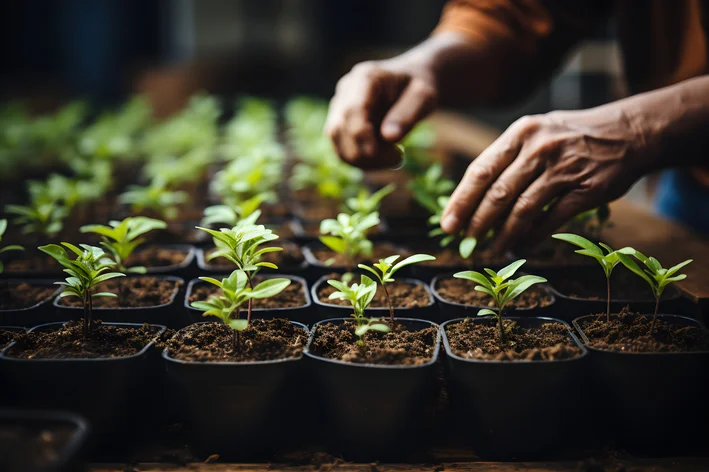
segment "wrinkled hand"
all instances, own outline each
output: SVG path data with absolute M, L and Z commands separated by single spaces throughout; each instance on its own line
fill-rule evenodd
M 467 231 L 465 235 L 480 238 L 492 228 L 497 229 L 492 249 L 502 251 L 521 243 L 533 243 L 544 237 L 577 214 L 622 196 L 647 169 L 650 158 L 644 137 L 621 107 L 612 105 L 580 111 L 560 111 L 541 115 L 524 117 L 516 122 L 471 163 L 444 211 L 441 226 L 448 233 Z
M 331 101 L 324 132 L 331 138 L 339 156 L 347 162 L 365 169 L 396 167 L 400 162 L 402 156 L 394 144 L 409 132 L 415 124 L 433 110 L 437 102 L 437 94 L 432 71 L 413 62 L 400 59 L 374 61 L 358 64 L 337 83 L 336 92 Z

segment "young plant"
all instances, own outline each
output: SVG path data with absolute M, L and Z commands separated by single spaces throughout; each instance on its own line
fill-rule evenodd
M 213 284 L 220 289 L 221 293 L 211 296 L 208 300 L 192 302 L 191 307 L 203 311 L 203 316 L 215 316 L 233 330 L 233 345 L 235 352 L 240 346 L 240 332 L 248 329 L 249 319 L 240 319 L 241 306 L 246 302 L 251 302 L 251 300 L 269 298 L 276 295 L 285 289 L 290 283 L 290 279 L 280 278 L 268 279 L 260 283 L 252 289 L 249 285 L 250 281 L 246 272 L 237 269 L 232 272 L 229 277 L 220 281 L 210 277 L 200 277 L 200 280 Z
M 678 271 L 693 261 L 692 259 L 686 260 L 670 268 L 663 268 L 659 261 L 653 257 L 647 257 L 640 252 L 630 247 L 626 247 L 617 251 L 620 260 L 627 268 L 647 282 L 651 289 L 656 301 L 650 332 L 652 334 L 655 328 L 660 299 L 665 288 L 672 283 L 683 280 L 687 277 L 686 274 L 678 274 Z M 643 264 L 642 270 L 635 261 L 629 256 L 632 256 Z
M 248 224 L 255 224 L 261 214 L 260 205 L 270 198 L 270 193 L 261 193 L 238 203 L 217 205 L 206 207 L 204 211 L 204 215 L 201 223 L 204 227 L 219 224 L 231 227 L 248 222 Z
M 367 237 L 367 231 L 380 223 L 379 216 L 377 212 L 369 214 L 357 213 L 350 215 L 343 213 L 338 214 L 337 219 L 326 219 L 321 222 L 320 231 L 322 235 L 319 239 L 323 244 L 336 253 L 343 255 L 347 262 L 346 268 L 349 273 L 354 265 L 355 259 L 359 254 L 371 255 L 372 251 L 372 243 Z
M 552 238 L 567 242 L 581 248 L 581 249 L 574 251 L 578 254 L 594 258 L 601 266 L 604 272 L 606 278 L 607 292 L 607 303 L 606 318 L 609 323 L 610 319 L 611 286 L 610 281 L 613 270 L 620 261 L 618 253 L 609 246 L 601 242 L 597 245 L 583 237 L 573 234 L 567 233 L 553 234 Z
M 505 345 L 505 334 L 502 317 L 506 304 L 523 293 L 533 285 L 548 282 L 545 278 L 532 275 L 524 275 L 516 279 L 511 278 L 526 261 L 522 259 L 512 263 L 497 272 L 488 268 L 484 269 L 487 275 L 474 271 L 455 272 L 454 277 L 471 281 L 478 284 L 473 288 L 477 291 L 490 295 L 494 300 L 497 310 L 482 309 L 476 314 L 480 316 L 491 315 L 497 317 L 501 345 Z
M 84 311 L 83 326 L 84 337 L 88 338 L 91 329 L 93 301 L 93 297 L 117 297 L 112 293 L 105 292 L 93 293 L 96 286 L 113 278 L 125 276 L 125 274 L 117 272 L 106 272 L 117 264 L 100 248 L 83 244 L 80 245 L 81 249 L 70 243 L 62 242 L 61 246 L 54 244 L 39 247 L 39 249 L 54 258 L 64 267 L 64 272 L 70 275 L 64 281 L 55 283 L 65 287 L 59 298 L 74 296 L 81 299 Z M 62 246 L 64 246 L 76 255 L 75 259 L 70 259 L 69 254 Z
M 377 285 L 375 281 L 365 275 L 361 275 L 360 284 L 354 283 L 350 286 L 340 281 L 334 280 L 328 280 L 328 283 L 337 290 L 330 295 L 328 299 L 339 299 L 348 301 L 353 306 L 353 316 L 356 324 L 355 335 L 359 337 L 357 344 L 361 347 L 365 346 L 365 336 L 368 331 L 372 330 L 387 333 L 391 328 L 377 319 L 364 317 L 365 312 L 374 297 L 376 293 Z
M 15 216 L 11 223 L 22 227 L 22 234 L 39 234 L 51 237 L 57 234 L 63 227 L 63 221 L 68 215 L 68 211 L 66 207 L 52 203 L 41 203 L 37 201 L 31 201 L 28 206 L 14 205 L 6 205 L 5 209 L 7 213 Z
M 437 226 L 428 233 L 429 237 L 434 237 L 443 236 L 439 243 L 441 247 L 445 248 L 455 241 L 458 241 L 458 252 L 463 259 L 468 259 L 473 253 L 478 243 L 477 238 L 464 236 L 466 232 L 462 231 L 457 235 L 450 235 L 444 232 L 440 225 L 444 208 L 447 204 L 449 197 L 438 197 L 436 204 L 436 209 L 433 215 L 428 220 L 428 224 Z
M 358 264 L 359 268 L 368 271 L 373 274 L 382 286 L 385 292 L 390 314 L 390 325 L 394 324 L 394 308 L 386 285 L 395 281 L 393 277 L 396 272 L 404 267 L 421 262 L 435 260 L 435 257 L 427 254 L 416 254 L 396 263 L 401 255 L 393 255 L 384 259 L 380 259 L 378 263 L 374 263 L 372 267 L 362 264 Z
M 443 167 L 439 164 L 434 164 L 429 167 L 425 173 L 418 175 L 409 183 L 408 187 L 413 193 L 414 199 L 424 208 L 434 214 L 439 211 L 439 197 L 449 196 L 455 187 L 455 183 L 453 181 L 443 177 Z
M 254 275 L 263 267 L 278 269 L 275 264 L 261 260 L 263 254 L 282 251 L 281 247 L 260 247 L 264 244 L 278 239 L 278 235 L 274 234 L 272 230 L 266 228 L 262 225 L 238 225 L 232 228 L 223 228 L 218 231 L 201 227 L 196 228 L 211 234 L 217 250 L 208 256 L 207 260 L 212 260 L 218 257 L 223 257 L 235 264 L 237 268 L 245 273 L 250 288 L 254 289 L 253 280 Z M 253 304 L 249 299 L 247 321 L 251 320 Z
M 0 247 L 0 254 L 9 251 L 24 251 L 23 247 L 19 245 L 9 245 L 4 247 Z M 7 228 L 7 219 L 0 219 L 0 243 L 2 240 L 2 238 Z M 1 275 L 4 269 L 3 262 L 0 259 L 0 273 Z
M 81 233 L 94 233 L 102 236 L 102 240 L 101 245 L 111 253 L 117 265 L 117 270 L 126 273 L 135 273 L 142 274 L 146 273 L 146 268 L 142 266 L 127 267 L 125 264 L 136 248 L 145 242 L 145 239 L 139 237 L 151 231 L 157 229 L 166 229 L 167 225 L 164 221 L 140 216 L 135 217 L 128 217 L 121 221 L 110 221 L 108 226 L 102 225 L 85 225 L 80 228 Z
M 396 185 L 390 184 L 371 194 L 366 188 L 361 188 L 356 197 L 347 198 L 345 201 L 345 207 L 348 212 L 368 214 L 378 212 L 380 207 L 381 202 L 384 197 L 390 194 L 396 189 Z
M 182 191 L 174 191 L 167 188 L 165 182 L 160 179 L 154 179 L 149 186 L 144 187 L 133 185 L 128 187 L 128 190 L 120 195 L 119 199 L 120 203 L 131 205 L 133 212 L 141 212 L 145 210 L 151 210 L 155 212 L 165 219 L 171 220 L 176 218 L 178 214 L 178 207 L 188 201 L 188 194 Z

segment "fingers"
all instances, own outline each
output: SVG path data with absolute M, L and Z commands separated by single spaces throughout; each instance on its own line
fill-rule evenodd
M 392 142 L 396 142 L 402 139 L 413 127 L 436 107 L 437 101 L 437 95 L 434 88 L 421 80 L 414 79 L 410 82 L 401 95 L 391 108 L 386 114 L 381 126 L 381 136 L 386 140 Z
M 585 188 L 580 188 L 572 191 L 560 198 L 548 211 L 543 213 L 539 219 L 535 222 L 533 230 L 529 231 L 524 237 L 532 244 L 536 243 L 553 232 L 576 215 L 584 211 L 594 208 L 603 203 L 603 199 L 592 192 Z

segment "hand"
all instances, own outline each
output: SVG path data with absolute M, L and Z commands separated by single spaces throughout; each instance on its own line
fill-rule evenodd
M 394 143 L 400 140 L 422 119 L 436 107 L 437 93 L 433 73 L 418 62 L 401 56 L 392 60 L 365 62 L 357 65 L 338 82 L 335 95 L 331 101 L 325 128 L 325 132 L 332 140 L 338 155 L 347 162 L 365 169 L 395 167 L 400 163 L 401 155 Z
M 643 136 L 620 105 L 611 104 L 590 110 L 553 112 L 543 115 L 524 117 L 516 122 L 471 163 L 444 211 L 441 226 L 448 233 L 467 231 L 465 235 L 480 238 L 492 228 L 497 229 L 492 249 L 502 251 L 521 241 L 528 243 L 536 242 L 579 213 L 620 197 L 650 168 L 652 158 Z

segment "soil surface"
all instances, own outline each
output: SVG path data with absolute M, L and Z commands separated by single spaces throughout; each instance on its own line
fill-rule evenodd
M 524 328 L 511 320 L 503 320 L 503 328 L 506 334 L 505 345 L 501 346 L 497 319 L 477 320 L 467 319 L 463 321 L 445 326 L 451 349 L 457 356 L 473 359 L 505 361 L 526 360 L 559 360 L 572 358 L 581 355 L 581 349 L 573 344 L 568 335 L 568 329 L 561 323 L 545 323 L 536 328 Z
M 8 350 L 7 355 L 17 358 L 34 359 L 67 359 L 112 358 L 128 356 L 136 354 L 155 338 L 159 329 L 146 324 L 138 328 L 130 328 L 105 325 L 99 320 L 93 321 L 91 330 L 88 338 L 84 338 L 83 331 L 83 320 L 67 322 L 61 329 L 55 331 L 39 332 L 20 334 L 15 338 L 16 344 Z
M 139 266 L 143 266 L 148 268 L 155 267 L 165 267 L 182 264 L 185 260 L 189 253 L 187 250 L 174 248 L 155 247 L 143 249 L 136 252 L 127 259 L 126 267 Z
M 265 244 L 260 247 L 282 247 L 284 251 L 267 253 L 262 256 L 263 262 L 270 262 L 276 264 L 280 270 L 291 268 L 296 268 L 302 264 L 304 260 L 301 249 L 295 243 L 288 241 L 280 241 L 273 244 Z M 223 257 L 219 257 L 206 262 L 207 267 L 213 270 L 221 270 L 230 271 L 236 268 L 235 264 Z M 207 259 L 216 249 L 214 248 L 209 250 L 204 254 Z
M 42 272 L 59 273 L 61 272 L 62 268 L 56 260 L 45 254 L 34 254 L 36 255 L 24 256 L 20 256 L 9 260 L 5 263 L 4 274 L 21 273 L 38 273 Z
M 365 336 L 365 346 L 356 345 L 358 338 L 354 333 L 356 324 L 349 321 L 342 324 L 327 323 L 318 325 L 313 341 L 310 346 L 310 352 L 315 355 L 347 362 L 392 365 L 420 365 L 429 362 L 433 357 L 438 330 L 435 326 L 416 331 L 409 331 L 402 323 L 397 323 L 389 333 L 370 331 Z
M 685 326 L 668 323 L 660 319 L 657 320 L 654 333 L 650 334 L 652 316 L 637 316 L 633 313 L 624 312 L 619 315 L 612 315 L 609 324 L 604 313 L 589 322 L 585 322 L 581 327 L 589 340 L 589 345 L 595 348 L 606 350 L 624 352 L 688 352 L 709 351 L 709 332 L 694 326 Z
M 395 281 L 387 285 L 387 289 L 391 298 L 392 303 L 395 308 L 410 308 L 425 307 L 431 304 L 430 296 L 423 285 Z M 328 296 L 338 290 L 326 283 L 325 283 L 318 288 L 318 298 L 323 303 L 341 306 L 350 306 L 349 301 L 336 299 L 329 300 Z M 376 294 L 370 305 L 372 308 L 389 307 L 384 288 L 378 283 Z M 339 279 L 339 274 L 330 274 L 330 279 Z
M 339 212 L 339 204 L 334 201 L 320 201 L 294 208 L 294 212 L 299 219 L 311 222 L 315 221 L 319 222 L 324 219 L 335 218 Z
M 149 276 L 145 277 L 122 277 L 110 280 L 100 284 L 97 289 L 102 292 L 115 293 L 119 297 L 103 297 L 93 298 L 93 308 L 120 308 L 143 307 L 154 307 L 170 303 L 175 292 L 182 286 L 183 281 L 167 280 Z M 61 299 L 59 303 L 64 306 L 77 307 L 83 307 L 81 300 L 76 297 L 67 297 Z
M 427 250 L 415 251 L 433 255 L 436 260 L 422 262 L 421 265 L 432 267 L 455 267 L 463 269 L 467 269 L 475 267 L 501 267 L 507 264 L 508 259 L 503 255 L 492 252 L 490 249 L 476 249 L 469 259 L 463 259 L 460 255 L 457 248 L 430 248 Z
M 236 332 L 220 322 L 193 324 L 177 332 L 174 337 L 167 342 L 167 346 L 170 351 L 170 357 L 179 360 L 203 362 L 234 362 L 274 360 L 299 357 L 308 338 L 308 332 L 300 327 L 291 323 L 285 319 L 274 319 L 270 320 L 254 319 L 246 330 L 240 332 L 238 348 L 235 350 L 234 336 Z
M 15 310 L 28 308 L 44 301 L 50 300 L 59 287 L 55 285 L 33 285 L 30 283 L 23 283 L 10 285 L 0 282 L 0 310 Z
M 552 286 L 560 293 L 571 298 L 607 301 L 607 283 L 600 266 L 575 271 L 560 275 L 552 275 L 549 279 Z M 655 298 L 646 282 L 634 274 L 622 269 L 614 270 L 611 277 L 611 301 L 641 301 L 654 302 Z M 674 287 L 670 286 L 663 292 L 662 301 L 673 297 L 678 293 Z
M 439 279 L 437 285 L 433 288 L 444 300 L 471 306 L 487 307 L 494 308 L 495 306 L 494 300 L 487 294 L 474 290 L 476 283 L 468 280 L 453 278 Z M 506 309 L 510 307 L 521 309 L 525 309 L 550 306 L 553 301 L 552 296 L 539 286 L 533 286 L 514 299 L 508 302 Z
M 73 438 L 74 430 L 68 425 L 56 425 L 42 429 L 30 424 L 25 425 L 13 422 L 13 424 L 0 424 L 0 443 L 7 454 L 0 454 L 0 470 L 11 472 L 16 471 L 41 470 L 49 469 L 55 462 L 61 458 L 62 448 Z
M 358 256 L 355 261 L 355 265 L 361 263 L 371 263 L 396 254 L 401 255 L 401 259 L 408 257 L 409 253 L 388 243 L 374 243 L 371 257 L 362 255 Z M 326 264 L 331 261 L 330 266 L 335 267 L 345 267 L 347 263 L 346 259 L 343 255 L 335 253 L 327 248 L 321 248 L 319 247 L 312 250 L 314 255 L 322 264 Z
M 12 331 L 0 328 L 0 350 L 1 350 L 13 341 L 22 332 Z
M 514 255 L 526 258 L 528 267 L 562 267 L 575 266 L 590 267 L 599 264 L 589 257 L 576 254 L 574 250 L 578 248 L 566 242 L 550 238 L 531 249 L 516 251 Z M 590 239 L 595 241 L 595 238 Z M 598 270 L 601 270 L 599 266 Z
M 266 299 L 254 299 L 254 308 L 264 309 L 283 308 L 294 308 L 304 306 L 307 302 L 304 292 L 305 289 L 300 282 L 291 281 L 291 284 L 286 287 L 283 291 L 276 295 Z M 219 288 L 206 282 L 194 285 L 188 299 L 190 303 L 197 301 L 206 301 L 210 296 L 220 292 Z M 264 279 L 256 277 L 255 282 L 257 283 Z

